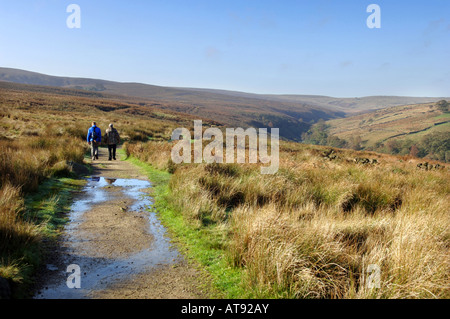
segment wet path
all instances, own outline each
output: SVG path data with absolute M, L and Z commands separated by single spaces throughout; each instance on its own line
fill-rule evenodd
M 139 175 L 131 164 L 121 161 L 111 163 L 98 161 L 96 175 L 89 178 L 82 192 L 76 197 L 69 215 L 69 221 L 64 230 L 58 250 L 45 271 L 45 280 L 34 298 L 41 299 L 126 298 L 192 298 L 205 297 L 195 287 L 198 282 L 198 273 L 188 266 L 181 255 L 171 243 L 165 229 L 152 209 L 151 182 Z

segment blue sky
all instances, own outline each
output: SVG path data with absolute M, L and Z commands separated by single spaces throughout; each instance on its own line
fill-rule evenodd
M 34 0 L 12 1 L 0 0 L 0 66 L 18 68 L 53 75 L 96 78 L 125 82 L 137 82 L 165 86 L 214 88 L 259 93 L 290 94 L 313 94 L 346 97 L 379 95 L 450 96 L 450 0 L 397 0 L 350 0 L 266 1 L 262 0 L 222 1 L 135 0 L 131 1 L 75 0 Z M 81 7 L 81 29 L 68 29 L 66 8 L 71 2 Z M 381 9 L 381 29 L 369 29 L 366 24 L 368 4 L 377 3 Z

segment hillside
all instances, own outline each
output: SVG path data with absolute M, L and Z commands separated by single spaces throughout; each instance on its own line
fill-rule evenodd
M 290 140 L 301 141 L 301 134 L 307 131 L 311 125 L 320 119 L 327 120 L 339 118 L 353 114 L 392 106 L 437 101 L 439 98 L 393 97 L 337 98 L 322 96 L 300 95 L 268 95 L 220 90 L 192 88 L 178 88 L 166 87 L 137 83 L 123 83 L 94 79 L 51 76 L 22 70 L 6 68 L 0 68 L 0 81 L 38 86 L 40 91 L 47 90 L 41 86 L 56 87 L 80 91 L 80 95 L 85 94 L 102 98 L 112 95 L 117 99 L 123 98 L 127 100 L 137 99 L 142 105 L 156 107 L 163 110 L 174 111 L 189 114 L 201 118 L 208 118 L 227 126 L 238 127 L 279 127 L 281 136 Z
M 177 242 L 187 248 L 186 253 L 206 271 L 224 296 L 234 298 L 448 298 L 448 205 L 448 168 L 436 165 L 432 170 L 417 169 L 418 160 L 387 155 L 281 141 L 279 171 L 272 175 L 260 175 L 260 164 L 176 165 L 171 160 L 170 153 L 174 144 L 168 138 L 175 127 L 191 127 L 194 116 L 152 107 L 142 100 L 70 89 L 1 83 L 0 88 L 0 212 L 0 275 L 11 283 L 13 297 L 22 297 L 33 293 L 28 284 L 42 262 L 42 252 L 56 236 L 63 223 L 62 213 L 67 211 L 68 202 L 79 181 L 69 179 L 78 165 L 90 165 L 86 157 L 86 131 L 93 119 L 103 129 L 113 122 L 126 142 L 123 149 L 148 172 L 150 181 L 154 183 L 152 195 L 161 219 Z M 377 264 L 381 271 L 380 289 L 368 289 L 364 280 L 368 264 Z M 74 183 L 69 191 L 61 192 L 58 185 Z M 371 158 L 371 164 L 356 163 L 357 158 Z M 218 124 L 205 119 L 205 127 Z M 106 160 L 102 165 L 109 170 Z
M 158 208 L 164 210 L 163 219 L 192 253 L 213 276 L 229 298 L 358 298 L 448 298 L 448 214 L 448 168 L 433 163 L 433 169 L 418 169 L 419 160 L 369 152 L 342 150 L 282 141 L 280 147 L 280 168 L 276 174 L 260 175 L 260 164 L 221 164 L 175 165 L 168 160 L 172 144 L 149 142 L 143 144 L 126 143 L 127 153 L 152 166 L 148 169 L 152 177 L 165 176 L 166 182 L 160 191 L 164 199 Z M 366 279 L 373 265 L 379 269 L 380 278 L 378 288 L 368 286 Z M 356 159 L 371 159 L 366 164 Z
M 356 149 L 374 150 L 388 153 L 405 155 L 410 154 L 421 157 L 432 155 L 430 158 L 448 161 L 450 149 L 450 114 L 436 103 L 421 104 L 392 107 L 358 115 L 348 117 L 344 119 L 334 119 L 317 125 L 312 131 L 326 131 L 330 143 L 332 137 L 342 140 L 349 147 Z M 310 138 L 315 134 L 307 134 L 306 141 L 313 142 Z M 329 143 L 316 141 L 320 144 L 327 144 Z
M 417 104 L 435 102 L 444 99 L 439 97 L 419 97 L 397 96 L 373 96 L 349 98 L 338 98 L 323 96 L 310 96 L 304 95 L 300 96 L 296 95 L 280 95 L 274 97 L 280 100 L 293 102 L 296 101 L 301 101 L 304 103 L 308 103 L 312 105 L 319 105 L 323 107 L 331 108 L 345 112 L 349 116 L 361 113 L 369 112 L 390 107 L 397 106 Z
M 185 127 L 192 127 L 193 120 L 199 118 L 186 114 L 162 109 L 133 98 L 125 99 L 121 96 L 117 96 L 93 92 L 88 92 L 70 89 L 0 82 L 0 140 L 12 140 L 18 138 L 34 137 L 40 135 L 47 136 L 60 136 L 67 133 L 76 137 L 85 137 L 85 127 L 89 127 L 91 121 L 96 121 L 105 127 L 112 122 L 120 123 L 124 136 L 132 140 L 148 140 L 149 138 L 158 139 L 162 137 L 161 131 L 167 135 L 175 128 L 181 125 Z M 220 126 L 219 123 L 201 117 L 205 124 Z M 146 125 L 141 124 L 144 120 Z
M 101 80 L 78 78 L 58 77 L 14 69 L 0 68 L 0 81 L 31 85 L 58 87 L 68 89 L 82 90 L 94 94 L 99 93 L 98 97 L 111 94 L 117 96 L 122 96 L 126 99 L 139 98 L 157 106 L 162 109 L 186 113 L 199 117 L 206 118 L 234 127 L 246 126 L 263 127 L 279 127 L 281 136 L 293 140 L 299 140 L 302 132 L 306 131 L 312 123 L 320 119 L 329 119 L 344 116 L 343 112 L 337 111 L 319 106 L 313 106 L 300 102 L 278 101 L 255 95 L 248 95 L 237 92 L 233 94 L 225 94 L 214 92 L 200 91 L 188 89 L 172 88 L 136 83 L 123 83 Z
M 395 137 L 406 136 L 413 138 L 417 136 L 437 131 L 446 130 L 450 130 L 450 114 L 445 114 L 433 103 L 411 105 L 387 108 L 373 112 L 347 118 L 328 121 L 327 124 L 330 125 L 330 133 L 344 139 L 349 139 L 351 136 L 360 135 L 366 146 L 373 146 L 378 142 L 384 142 Z

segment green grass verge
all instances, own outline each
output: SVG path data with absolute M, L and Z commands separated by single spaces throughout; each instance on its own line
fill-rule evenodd
M 170 203 L 170 199 L 173 195 L 169 187 L 169 182 L 172 175 L 168 172 L 155 169 L 150 164 L 141 162 L 141 161 L 131 156 L 127 160 L 142 170 L 148 177 L 153 184 L 154 207 L 160 219 L 163 224 L 173 236 L 173 240 L 178 243 L 179 248 L 184 255 L 192 259 L 206 271 L 211 279 L 212 284 L 215 292 L 210 298 L 227 298 L 231 299 L 244 298 L 252 298 L 256 297 L 243 285 L 245 273 L 242 269 L 230 266 L 226 256 L 226 252 L 222 244 L 223 239 L 219 231 L 213 226 L 202 228 L 198 228 L 186 221 L 182 213 L 177 211 Z M 123 150 L 118 150 L 124 159 L 126 155 Z
M 45 181 L 39 186 L 38 192 L 29 195 L 25 197 L 25 204 L 26 208 L 25 217 L 37 224 L 45 225 L 42 230 L 42 233 L 46 239 L 54 239 L 58 236 L 63 225 L 67 222 L 68 218 L 67 214 L 70 210 L 72 202 L 72 193 L 79 190 L 87 183 L 85 179 L 61 178 L 57 179 L 53 178 Z
M 58 238 L 63 226 L 68 220 L 67 214 L 72 203 L 72 195 L 74 191 L 78 191 L 85 184 L 85 180 L 74 179 L 70 178 L 52 178 L 45 180 L 39 187 L 39 191 L 25 196 L 24 201 L 24 209 L 22 213 L 24 219 L 38 226 L 38 234 L 39 240 L 19 247 L 12 255 L 4 256 L 0 256 L 0 275 L 11 283 L 12 298 L 31 298 L 33 293 L 31 288 L 36 278 L 38 269 L 43 263 L 48 252 L 46 248 Z

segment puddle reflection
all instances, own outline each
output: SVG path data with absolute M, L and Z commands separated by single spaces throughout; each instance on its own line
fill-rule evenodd
M 110 185 L 114 183 L 117 179 L 109 178 L 105 178 L 105 180 L 109 185 L 110 183 Z

